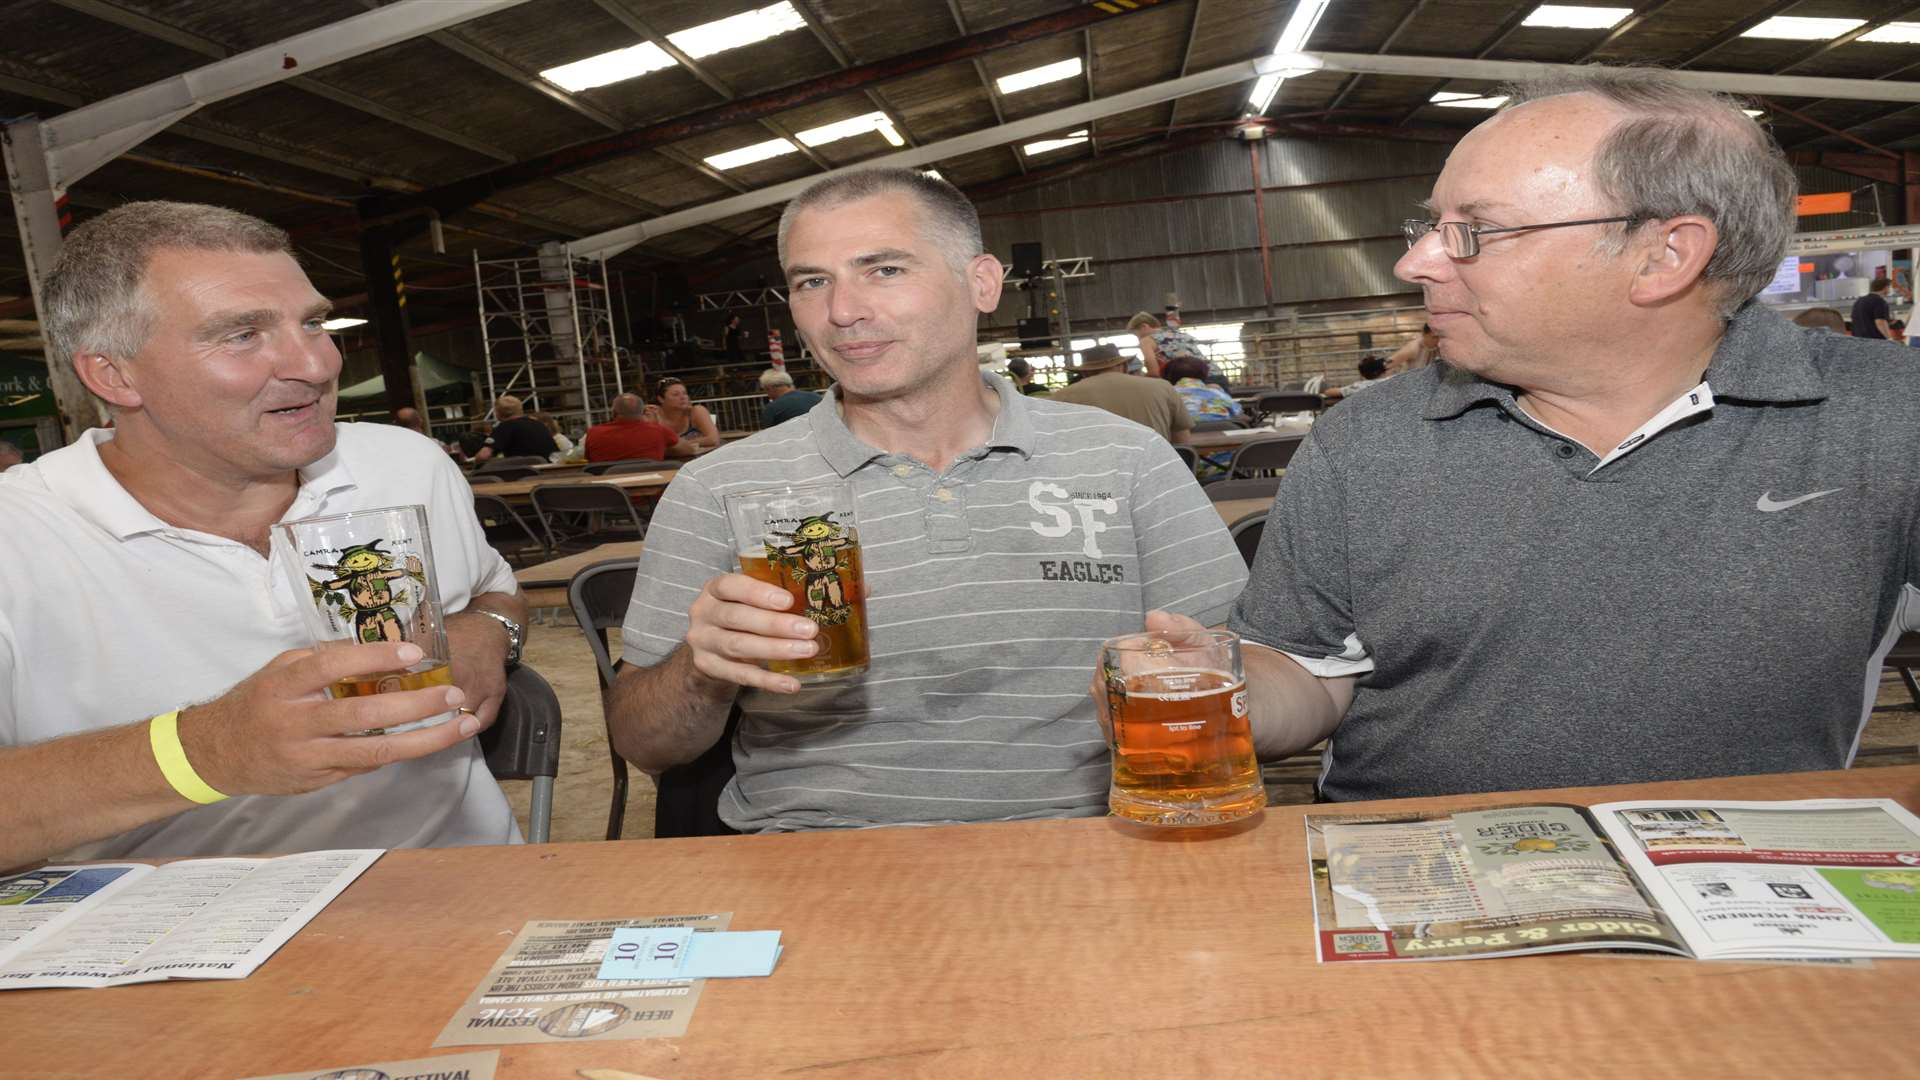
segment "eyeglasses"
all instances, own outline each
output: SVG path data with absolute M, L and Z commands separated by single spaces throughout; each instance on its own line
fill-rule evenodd
M 1507 227 L 1487 227 L 1456 221 L 1435 222 L 1418 219 L 1403 220 L 1402 229 L 1409 248 L 1415 247 L 1428 233 L 1439 231 L 1445 254 L 1454 259 L 1470 259 L 1480 253 L 1480 236 L 1485 235 L 1596 224 L 1632 222 L 1642 219 L 1634 216 L 1614 216 Z

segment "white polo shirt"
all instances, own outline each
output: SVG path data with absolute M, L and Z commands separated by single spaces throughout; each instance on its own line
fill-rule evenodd
M 241 542 L 165 524 L 123 489 L 101 461 L 98 448 L 113 433 L 95 428 L 80 441 L 0 476 L 0 746 L 15 746 L 123 724 L 219 697 L 281 652 L 311 644 L 283 569 Z M 398 763 L 301 796 L 238 796 L 65 852 L 68 859 L 271 853 L 346 847 L 386 848 L 511 843 L 521 839 L 513 814 L 473 739 L 429 757 Z M 478 593 L 515 590 L 511 569 L 485 542 L 466 481 L 445 453 L 419 434 L 389 425 L 340 424 L 335 450 L 300 471 L 300 489 L 284 520 L 405 504 L 426 504 L 439 591 L 446 610 L 457 613 Z

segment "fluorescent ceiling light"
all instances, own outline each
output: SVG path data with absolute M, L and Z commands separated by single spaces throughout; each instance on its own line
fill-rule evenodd
M 1276 56 L 1302 52 L 1331 0 L 1297 0 L 1294 9 L 1273 50 Z M 1287 73 L 1277 73 L 1263 76 L 1257 80 L 1248 101 L 1249 114 L 1264 115 L 1271 103 Z
M 1898 44 L 1920 44 L 1920 23 L 1904 22 L 1892 22 L 1871 31 L 1855 39 L 1856 41 Z
M 668 35 L 668 41 L 692 57 L 698 59 L 730 49 L 756 43 L 785 33 L 805 29 L 806 23 L 790 2 L 783 2 L 700 25 Z
M 695 60 L 806 27 L 804 21 L 789 2 L 782 3 L 692 27 L 669 35 L 668 41 Z M 541 77 L 572 93 L 629 79 L 676 65 L 672 57 L 650 41 L 541 71 Z
M 814 128 L 798 132 L 796 137 L 804 146 L 813 147 L 870 132 L 877 132 L 893 146 L 905 146 L 904 141 L 885 112 L 875 111 Z
M 716 169 L 725 170 L 744 166 L 786 154 L 798 152 L 800 147 L 781 137 L 704 158 L 705 163 Z
M 1001 77 L 995 80 L 999 93 L 1005 95 L 1042 85 L 1076 77 L 1082 73 L 1082 58 L 1074 57 L 1069 59 Z
M 1081 129 L 1061 138 L 1040 141 L 1024 144 L 1023 151 L 1028 157 L 1086 143 L 1088 139 L 1088 130 Z
M 1610 29 L 1632 13 L 1632 8 L 1597 7 L 1543 4 L 1534 9 L 1523 21 L 1523 26 L 1579 29 Z
M 324 320 L 321 325 L 322 329 L 331 332 L 335 332 L 367 324 L 368 319 L 353 317 L 338 317 Z
M 541 77 L 570 92 L 577 92 L 629 79 L 675 65 L 675 61 L 651 41 L 637 45 L 612 51 L 540 72 Z
M 1775 16 L 1744 32 L 1741 37 L 1792 40 L 1829 40 L 1866 24 L 1862 19 Z
M 1742 109 L 1744 114 L 1757 119 L 1762 117 L 1766 114 L 1762 110 L 1754 109 Z
M 1430 103 L 1446 107 L 1480 109 L 1489 110 L 1498 108 L 1507 101 L 1507 96 L 1488 96 L 1479 94 L 1456 92 L 1440 92 L 1432 95 Z

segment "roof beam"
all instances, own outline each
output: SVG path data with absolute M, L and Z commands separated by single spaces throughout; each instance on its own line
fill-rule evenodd
M 1652 0 L 1650 2 L 1639 6 L 1628 16 L 1615 26 L 1595 44 L 1575 58 L 1574 63 L 1583 63 L 1589 61 L 1600 52 L 1639 26 L 1655 13 L 1669 4 L 1673 0 Z
M 834 37 L 811 9 L 811 4 L 803 0 L 789 0 L 816 39 L 829 53 L 843 70 L 854 66 L 850 54 Z M 879 110 L 887 115 L 902 138 L 911 147 L 921 143 L 905 123 L 904 118 L 876 86 L 863 87 L 864 94 Z
M 516 155 L 505 149 L 420 118 L 413 117 L 368 98 L 308 76 L 299 76 L 286 79 L 287 84 L 304 92 L 505 164 L 516 160 Z M 57 4 L 121 27 L 218 60 L 232 56 L 234 51 L 218 42 L 126 10 L 104 0 L 52 0 Z M 658 213 L 659 208 L 640 204 L 614 189 L 588 182 L 562 179 L 567 186 L 626 208 Z
M 375 51 L 390 44 L 517 5 L 526 0 L 470 0 L 461 4 L 443 4 L 428 0 L 404 1 L 231 56 L 162 81 L 106 98 L 45 121 L 43 128 L 51 182 L 61 190 L 127 149 L 209 104 L 283 81 L 296 71 L 307 71 Z
M 660 49 L 703 84 L 727 102 L 737 100 L 738 94 L 731 86 L 708 70 L 620 0 L 594 0 L 596 6 Z M 769 117 L 759 117 L 758 122 L 762 127 L 795 146 L 821 170 L 831 169 L 831 164 L 801 142 L 783 125 Z M 713 172 L 712 177 L 737 190 L 745 190 L 729 179 Z
M 1205 0 L 1193 0 L 1193 9 L 1190 16 L 1185 46 L 1182 51 L 1182 60 L 1176 77 L 1185 77 L 1189 72 L 1203 11 Z M 1180 102 L 1177 98 L 1169 106 L 1167 127 L 1162 139 L 1170 138 L 1176 125 Z M 1419 0 L 1419 5 L 1423 5 L 1428 0 Z
M 1398 75 L 1460 78 L 1490 81 L 1513 81 L 1548 72 L 1577 72 L 1580 65 L 1423 56 L 1387 55 L 1310 51 L 1286 57 L 1266 58 L 1270 67 Z M 1677 70 L 1668 73 L 1678 82 L 1695 88 L 1741 94 L 1920 103 L 1920 83 L 1892 81 L 1800 76 L 1780 76 L 1757 73 Z
M 920 147 L 899 151 L 825 174 L 831 176 L 871 167 L 919 167 L 934 161 L 1042 135 L 1055 130 L 1204 91 L 1257 79 L 1263 72 L 1281 67 L 1280 59 L 1269 56 L 1224 66 L 1190 76 L 1132 90 Z M 570 242 L 571 253 L 591 258 L 608 257 L 655 236 L 787 201 L 821 177 L 806 177 Z
M 1774 4 L 1727 28 L 1697 48 L 1672 63 L 1675 68 L 1685 68 L 1771 18 L 1797 5 L 1801 0 L 1778 0 Z
M 988 72 L 981 57 L 976 56 L 971 59 L 971 64 L 985 92 L 997 126 L 1004 125 L 1006 121 L 1002 98 L 995 82 Z M 961 35 L 966 36 L 969 32 L 957 0 L 946 0 L 950 15 Z M 1008 145 L 1008 149 L 1019 172 L 1024 176 L 1028 171 L 1025 156 L 1016 146 Z
M 1412 22 L 1427 6 L 1430 0 L 1416 0 L 1378 47 L 1373 50 L 1375 54 L 1385 54 L 1391 49 Z M 1364 76 L 1354 73 L 1346 79 L 1324 111 L 1327 115 L 1337 111 Z M 1191 36 L 1188 51 L 1191 55 Z
M 1131 0 L 1133 7 L 1085 4 L 769 91 L 604 138 L 584 142 L 442 186 L 416 196 L 391 196 L 382 201 L 381 216 L 423 206 L 433 206 L 445 214 L 514 186 L 788 110 L 893 78 L 976 57 L 996 49 L 1075 30 L 1091 23 L 1115 20 L 1156 7 L 1165 0 Z
M 1531 6 L 1523 4 L 1498 27 L 1493 34 L 1474 54 L 1472 59 L 1476 61 L 1483 60 L 1518 29 L 1532 10 Z M 1453 78 L 1449 76 L 1439 80 L 1420 93 L 1420 100 L 1396 121 L 1396 125 L 1405 126 L 1422 110 L 1429 106 L 1432 95 L 1444 89 Z
M 1093 58 L 1090 29 L 1081 31 L 1084 86 L 1088 103 L 1096 98 L 1093 80 Z M 1101 156 L 1098 142 L 1097 121 L 1090 120 L 1088 128 L 1089 140 L 1089 147 L 1094 157 Z

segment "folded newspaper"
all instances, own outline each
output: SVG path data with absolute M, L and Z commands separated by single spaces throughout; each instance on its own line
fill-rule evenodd
M 384 853 L 377 849 L 323 851 L 269 858 L 192 859 L 157 866 L 129 863 L 54 866 L 0 878 L 0 990 L 53 987 L 99 987 L 173 979 L 240 979 L 252 973 Z
M 1920 956 L 1920 818 L 1886 799 L 1827 799 L 1773 802 L 1666 800 L 1579 805 L 1493 805 L 1468 811 L 1357 815 L 1308 815 L 1306 822 L 1318 951 L 1321 962 L 1474 958 L 1581 949 L 1641 949 L 1706 959 L 1782 959 Z

